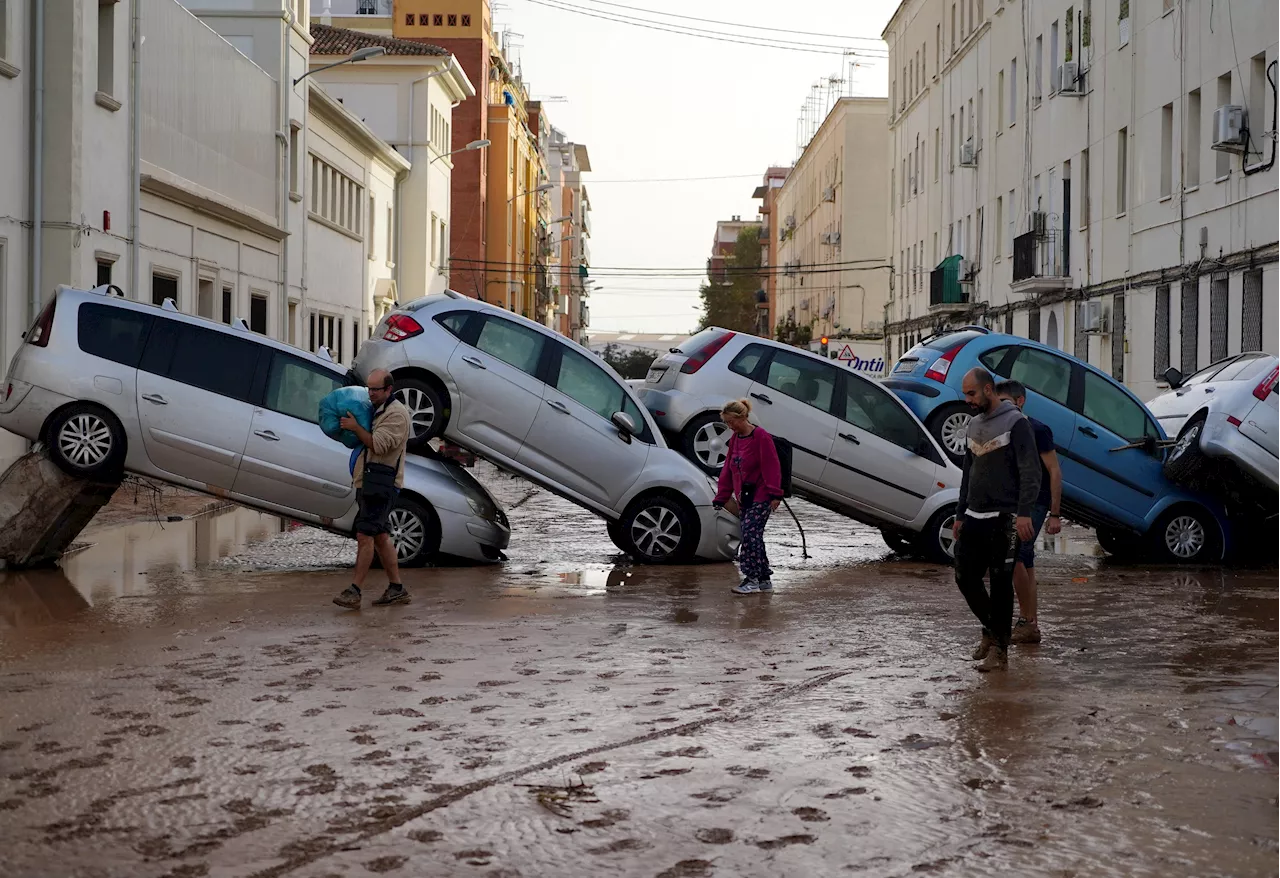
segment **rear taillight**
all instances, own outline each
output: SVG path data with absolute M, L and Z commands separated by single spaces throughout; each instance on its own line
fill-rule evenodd
M 413 317 L 403 314 L 393 314 L 387 318 L 386 328 L 383 335 L 384 340 L 399 342 L 423 333 L 423 327 Z
M 1272 391 L 1280 375 L 1280 365 L 1271 370 L 1265 378 L 1254 389 L 1253 394 L 1256 398 L 1265 402 Z
M 944 383 L 953 360 L 964 345 L 963 342 L 947 351 L 940 357 L 935 360 L 925 372 L 925 378 Z
M 1242 421 L 1234 416 L 1228 416 L 1227 421 L 1234 426 L 1238 427 L 1242 426 Z
M 727 332 L 706 344 L 683 363 L 680 370 L 684 374 L 695 374 L 705 364 L 734 337 L 735 333 Z
M 50 339 L 56 303 L 56 298 L 48 303 L 39 315 L 35 324 L 26 336 L 26 343 L 40 347 L 47 347 Z

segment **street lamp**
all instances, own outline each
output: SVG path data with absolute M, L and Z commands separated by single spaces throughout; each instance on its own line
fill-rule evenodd
M 483 139 L 473 141 L 461 148 L 450 152 L 439 155 L 429 161 L 428 165 L 437 160 L 460 152 L 478 150 L 486 148 L 491 145 L 491 141 L 487 139 Z
M 555 184 L 548 182 L 521 193 L 519 193 L 508 200 L 508 204 L 518 198 L 537 193 L 545 192 L 555 188 Z
M 549 225 L 552 225 L 567 221 L 572 222 L 573 218 L 572 216 L 567 215 L 560 217 L 556 218 L 549 221 Z
M 294 86 L 312 74 L 346 64 L 364 61 L 374 57 L 385 55 L 388 51 L 382 46 L 368 46 L 356 50 L 346 58 L 336 62 L 309 70 L 293 81 Z

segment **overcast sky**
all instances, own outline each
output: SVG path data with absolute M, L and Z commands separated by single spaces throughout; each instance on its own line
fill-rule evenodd
M 569 100 L 545 104 L 549 122 L 589 149 L 593 173 L 585 176 L 592 206 L 591 257 L 600 291 L 589 298 L 592 329 L 687 333 L 697 322 L 699 278 L 608 277 L 610 268 L 688 269 L 688 275 L 705 269 L 717 219 L 754 218 L 759 202 L 750 197 L 769 165 L 790 165 L 796 157 L 796 122 L 813 83 L 834 74 L 849 78 L 849 65 L 840 54 L 822 54 L 740 45 L 611 22 L 525 0 L 496 0 L 494 17 L 498 27 L 517 33 L 523 74 L 534 96 L 564 96 Z M 876 42 L 755 31 L 759 37 L 874 50 L 854 73 L 853 94 L 886 96 L 888 75 L 879 36 L 897 1 L 765 0 L 611 0 L 647 11 L 629 10 L 592 0 L 563 0 L 600 13 L 666 21 L 676 29 L 700 27 L 733 38 L 744 33 L 704 22 L 663 18 L 666 13 L 781 29 L 874 38 Z M 748 175 L 730 179 L 683 182 L 616 183 L 607 181 L 721 176 Z

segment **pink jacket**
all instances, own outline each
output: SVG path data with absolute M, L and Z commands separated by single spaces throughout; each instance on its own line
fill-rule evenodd
M 781 467 L 772 436 L 761 427 L 757 426 L 744 438 L 735 434 L 730 437 L 726 460 L 720 474 L 715 502 L 723 505 L 731 496 L 740 498 L 743 485 L 755 485 L 754 502 L 766 502 L 784 496 L 781 484 Z

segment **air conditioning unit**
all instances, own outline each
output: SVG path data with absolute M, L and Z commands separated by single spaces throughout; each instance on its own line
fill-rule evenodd
M 810 307 L 810 303 L 808 299 L 806 299 L 799 302 L 799 307 L 801 311 L 808 311 Z
M 961 258 L 959 265 L 959 278 L 962 282 L 972 278 L 974 271 L 974 263 L 970 260 L 966 258 Z
M 976 147 L 972 136 L 962 143 L 960 150 L 959 163 L 960 167 L 973 168 L 977 167 Z
M 1044 237 L 1047 233 L 1047 214 L 1043 211 L 1033 211 L 1030 215 L 1030 229 L 1037 237 Z
M 790 215 L 785 218 L 784 223 L 784 227 L 788 230 L 794 230 L 796 227 L 796 220 L 794 215 Z
M 1089 333 L 1108 334 L 1109 315 L 1108 310 L 1101 300 L 1092 300 L 1084 303 L 1083 313 L 1084 331 Z
M 822 195 L 822 202 L 835 202 L 835 186 L 829 186 L 824 189 Z
M 1080 96 L 1084 94 L 1084 84 L 1079 67 L 1079 61 L 1069 61 L 1060 66 L 1057 76 L 1058 82 L 1058 94 L 1070 96 Z
M 830 234 L 830 243 L 834 246 L 839 246 L 841 241 L 841 232 L 834 232 Z
M 1244 132 L 1244 108 L 1238 105 L 1223 105 L 1215 110 L 1213 116 L 1213 134 L 1212 149 L 1221 151 L 1236 152 L 1244 152 L 1246 147 Z

